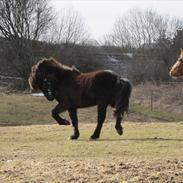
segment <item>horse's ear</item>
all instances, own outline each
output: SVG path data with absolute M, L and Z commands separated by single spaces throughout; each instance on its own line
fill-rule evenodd
M 181 53 L 183 53 L 183 48 L 181 48 Z

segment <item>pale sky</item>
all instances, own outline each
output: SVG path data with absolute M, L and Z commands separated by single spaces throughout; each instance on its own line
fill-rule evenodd
M 159 13 L 177 17 L 183 19 L 183 0 L 127 0 L 73 0 L 51 0 L 51 4 L 54 8 L 58 14 L 63 10 L 61 9 L 68 9 L 70 8 L 78 12 L 80 15 L 84 20 L 90 34 L 92 38 L 96 39 L 100 39 L 102 35 L 110 33 L 112 31 L 113 25 L 115 21 L 118 17 L 122 17 L 126 12 L 132 9 L 138 8 L 141 9 L 147 9 L 157 10 Z

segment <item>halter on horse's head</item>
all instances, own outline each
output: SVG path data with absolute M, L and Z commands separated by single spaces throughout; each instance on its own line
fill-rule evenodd
M 181 51 L 180 56 L 176 62 L 172 67 L 169 73 L 170 75 L 170 76 L 174 77 L 178 77 L 183 76 L 183 50 L 181 47 Z

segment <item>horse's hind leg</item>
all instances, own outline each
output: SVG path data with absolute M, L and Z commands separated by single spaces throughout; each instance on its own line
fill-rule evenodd
M 98 106 L 98 110 L 97 108 L 98 112 L 98 120 L 96 128 L 92 136 L 91 135 L 91 139 L 98 139 L 100 136 L 101 129 L 103 125 L 104 119 L 105 121 L 106 113 L 107 105 L 105 104 L 101 104 L 99 105 Z
M 123 113 L 118 113 L 115 115 L 116 119 L 116 123 L 115 128 L 118 134 L 121 135 L 123 134 L 123 128 L 121 124 L 123 116 Z
M 78 125 L 77 110 L 75 109 L 70 109 L 68 110 L 69 114 L 69 115 L 71 119 L 74 130 L 73 136 L 72 134 L 70 137 L 70 139 L 77 139 L 79 137 L 80 133 L 79 132 Z

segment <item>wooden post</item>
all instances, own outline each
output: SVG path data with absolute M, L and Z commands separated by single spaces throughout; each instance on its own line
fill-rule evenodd
M 153 91 L 151 91 L 150 102 L 150 108 L 152 112 L 153 110 Z

